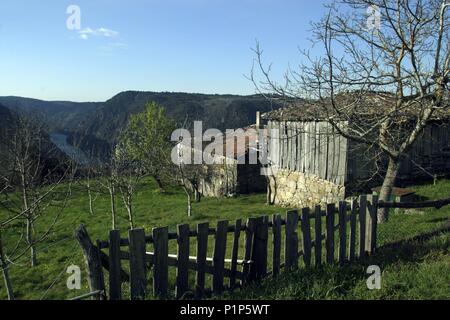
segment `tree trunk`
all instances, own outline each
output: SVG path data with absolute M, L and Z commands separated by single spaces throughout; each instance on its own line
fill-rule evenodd
M 128 199 L 127 201 L 127 205 L 126 205 L 128 213 L 130 228 L 133 229 L 134 229 L 134 221 L 133 217 L 132 204 L 131 199 Z
M 91 187 L 90 180 L 88 177 L 87 187 L 89 203 L 89 208 L 91 216 L 92 215 L 94 215 L 93 201 Z
M 0 232 L 0 267 L 1 267 L 4 280 L 8 298 L 8 300 L 14 300 L 14 294 L 13 289 L 8 270 L 9 266 L 6 260 L 3 250 L 3 247 L 2 236 Z
M 390 199 L 393 189 L 395 185 L 395 181 L 399 170 L 400 164 L 400 158 L 394 158 L 390 157 L 389 160 L 388 166 L 384 180 L 381 188 L 379 197 L 379 201 L 388 202 Z M 378 223 L 382 223 L 387 221 L 388 219 L 389 208 L 381 208 L 378 210 L 377 217 Z
M 36 250 L 35 245 L 33 239 L 33 233 L 32 216 L 31 214 L 27 217 L 26 232 L 26 239 L 27 243 L 30 247 L 30 263 L 31 267 L 32 267 L 36 266 L 37 262 L 36 257 Z
M 161 193 L 164 193 L 165 191 L 164 187 L 160 178 L 158 175 L 153 175 L 153 177 L 155 180 Z
M 183 186 L 183 188 L 186 194 L 187 198 L 187 211 L 188 217 L 191 217 L 192 215 L 192 201 L 191 194 L 186 186 Z
M 201 193 L 199 191 L 197 186 L 195 187 L 194 188 L 194 196 L 195 202 L 199 203 L 200 201 L 201 203 Z

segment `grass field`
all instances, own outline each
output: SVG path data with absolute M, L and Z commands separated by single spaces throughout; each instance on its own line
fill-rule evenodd
M 405 242 L 398 247 L 383 249 L 369 261 L 363 261 L 359 264 L 340 269 L 333 267 L 328 267 L 307 272 L 301 271 L 280 277 L 275 280 L 267 279 L 261 286 L 252 286 L 244 290 L 225 295 L 224 298 L 243 299 L 249 298 L 286 299 L 342 299 L 365 298 L 371 299 L 386 298 L 450 298 L 450 259 L 448 253 L 450 242 L 450 236 L 444 234 L 432 237 L 425 241 Z M 66 286 L 67 275 L 66 270 L 69 265 L 74 264 L 81 266 L 84 274 L 84 264 L 80 249 L 73 237 L 73 232 L 78 225 L 84 223 L 93 239 L 106 239 L 111 225 L 108 196 L 100 195 L 95 202 L 95 215 L 89 215 L 87 195 L 82 188 L 75 186 L 69 203 L 50 238 L 38 246 L 38 265 L 30 269 L 27 255 L 11 267 L 10 271 L 17 299 L 66 299 L 88 292 L 86 277 L 82 277 L 83 290 L 69 291 Z M 145 181 L 140 187 L 135 201 L 136 225 L 144 228 L 149 233 L 154 226 L 169 226 L 173 232 L 179 223 L 190 223 L 193 227 L 196 223 L 209 221 L 212 226 L 220 219 L 232 220 L 265 214 L 283 213 L 286 209 L 265 206 L 265 194 L 252 195 L 226 199 L 203 199 L 201 203 L 194 203 L 194 217 L 188 218 L 186 214 L 186 198 L 181 190 L 171 189 L 165 194 L 160 194 L 151 181 Z M 392 214 L 390 221 L 379 228 L 379 244 L 382 245 L 432 231 L 442 225 L 450 216 L 450 207 L 438 210 L 430 209 L 405 213 L 400 212 Z M 379 264 L 383 271 L 382 289 L 374 291 L 367 290 L 365 283 L 366 276 L 365 269 L 370 264 Z M 450 180 L 440 181 L 437 186 L 421 186 L 416 188 L 420 194 L 431 199 L 449 196 Z M 121 205 L 118 214 L 118 224 L 124 237 L 128 228 L 127 216 Z M 14 243 L 18 236 L 20 226 L 16 225 L 3 236 L 8 243 Z M 51 221 L 53 214 L 39 221 L 38 230 Z M 0 299 L 7 298 L 2 280 L 0 284 Z M 171 253 L 175 253 L 174 243 L 171 244 Z

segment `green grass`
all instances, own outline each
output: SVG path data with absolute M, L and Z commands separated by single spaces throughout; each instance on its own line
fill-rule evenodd
M 54 231 L 46 241 L 39 244 L 37 250 L 38 266 L 30 268 L 28 254 L 9 269 L 17 299 L 65 299 L 89 292 L 84 270 L 84 261 L 79 247 L 73 236 L 74 231 L 82 222 L 86 227 L 93 241 L 97 239 L 107 239 L 111 224 L 109 196 L 100 195 L 95 202 L 95 212 L 93 216 L 89 214 L 87 194 L 81 187 L 74 185 L 73 194 Z M 232 220 L 281 212 L 285 209 L 265 205 L 265 195 L 261 194 L 222 199 L 203 198 L 201 202 L 193 204 L 193 217 L 187 217 L 186 208 L 186 197 L 183 191 L 176 188 L 169 188 L 167 193 L 161 194 L 153 181 L 145 181 L 139 186 L 135 202 L 135 227 L 141 227 L 145 229 L 146 233 L 150 233 L 153 227 L 169 226 L 170 231 L 176 231 L 176 224 L 189 223 L 192 227 L 201 222 L 209 222 L 212 227 L 219 220 Z M 64 272 L 72 264 L 79 265 L 82 269 L 82 290 L 71 291 L 67 289 L 66 282 L 68 275 Z M 126 237 L 129 227 L 126 212 L 120 199 L 117 199 L 118 209 L 117 225 L 122 232 L 122 237 Z M 7 247 L 11 248 L 17 240 L 22 227 L 17 223 L 5 233 L 4 237 Z M 54 217 L 54 212 L 38 221 L 37 230 L 44 230 Z M 6 294 L 2 278 L 0 284 L 0 299 L 6 299 Z M 176 253 L 176 242 L 171 240 L 170 253 Z M 0 210 L 0 217 L 4 217 L 6 213 Z M 210 244 L 210 255 L 212 250 L 212 240 Z M 170 276 L 174 277 L 173 269 Z M 193 242 L 191 248 L 195 250 Z
M 309 270 L 302 269 L 289 274 L 284 274 L 274 279 L 269 278 L 257 285 L 251 285 L 244 289 L 225 294 L 220 298 L 243 299 L 396 299 L 450 299 L 450 233 L 432 233 L 450 219 L 450 205 L 438 210 L 431 208 L 405 211 L 399 210 L 392 212 L 388 222 L 379 226 L 378 233 L 379 249 L 375 255 L 359 262 L 342 268 L 335 265 Z M 450 189 L 450 180 L 439 181 L 436 186 L 430 185 L 414 187 L 420 195 L 429 199 L 436 199 L 448 197 Z M 366 283 L 368 276 L 365 271 L 369 265 L 379 265 L 382 272 L 381 290 L 368 290 Z M 424 236 L 418 239 L 411 239 L 417 236 Z
M 398 247 L 381 249 L 374 257 L 354 265 L 341 268 L 330 266 L 315 270 L 306 271 L 302 269 L 289 275 L 283 275 L 276 279 L 267 279 L 260 285 L 251 287 L 226 295 L 222 298 L 245 299 L 337 299 L 445 298 L 450 299 L 449 286 L 450 282 L 449 273 L 450 259 L 448 254 L 450 238 L 446 233 L 423 241 L 405 242 Z M 79 187 L 75 187 L 70 201 L 50 238 L 38 246 L 38 265 L 34 268 L 29 267 L 28 255 L 11 267 L 10 271 L 17 299 L 67 299 L 88 292 L 87 280 L 81 251 L 73 237 L 73 232 L 80 223 L 85 224 L 93 240 L 107 238 L 111 222 L 108 196 L 100 195 L 95 203 L 95 215 L 89 215 L 86 191 Z M 157 193 L 155 183 L 146 180 L 139 188 L 135 204 L 136 226 L 144 228 L 148 234 L 154 226 L 168 226 L 175 232 L 177 224 L 188 223 L 193 226 L 200 222 L 209 221 L 213 227 L 218 220 L 231 220 L 275 213 L 282 213 L 287 209 L 265 206 L 265 194 L 251 195 L 225 199 L 202 199 L 202 203 L 194 203 L 194 215 L 190 219 L 186 214 L 186 199 L 184 193 L 180 190 L 172 188 L 165 194 Z M 383 245 L 432 231 L 441 226 L 450 216 L 450 206 L 439 210 L 426 209 L 407 214 L 401 212 L 393 213 L 388 223 L 381 225 L 379 229 L 379 244 Z M 382 290 L 369 291 L 366 287 L 365 282 L 367 277 L 365 270 L 369 264 L 378 264 L 383 269 Z M 447 197 L 450 189 L 450 180 L 440 181 L 437 186 L 421 186 L 416 188 L 421 195 L 431 199 Z M 65 271 L 70 264 L 82 266 L 82 291 L 69 291 L 66 286 L 67 275 Z M 124 237 L 128 228 L 127 215 L 119 200 L 118 225 Z M 17 224 L 3 236 L 9 248 L 19 236 L 20 226 Z M 42 230 L 53 218 L 52 214 L 39 221 L 37 228 Z M 0 286 L 0 299 L 7 298 L 2 280 Z M 175 241 L 171 241 L 170 253 L 176 253 Z M 191 243 L 191 254 L 195 256 L 195 245 Z M 174 276 L 174 268 L 171 268 L 171 280 Z M 190 273 L 191 283 L 195 274 Z M 239 247 L 243 247 L 243 236 Z M 210 255 L 212 250 L 212 240 L 210 244 Z M 123 285 L 125 294 L 127 285 Z M 0 211 L 0 215 L 6 215 Z

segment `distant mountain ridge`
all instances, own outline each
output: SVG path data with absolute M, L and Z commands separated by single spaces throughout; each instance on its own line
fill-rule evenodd
M 185 125 L 187 129 L 191 129 L 194 121 L 203 121 L 203 129 L 214 128 L 221 130 L 243 127 L 255 123 L 257 111 L 266 112 L 280 108 L 281 104 L 271 102 L 261 95 L 250 95 L 246 96 L 234 95 L 205 94 L 168 92 L 125 91 L 104 102 L 88 102 L 84 103 L 64 101 L 44 101 L 35 99 L 16 97 L 0 97 L 0 102 L 12 110 L 20 110 L 30 113 L 38 113 L 44 118 L 48 125 L 50 132 L 66 132 L 69 136 L 69 142 L 89 153 L 108 153 L 121 131 L 126 125 L 130 115 L 143 111 L 147 102 L 154 101 L 165 107 L 167 115 L 174 120 L 180 126 Z

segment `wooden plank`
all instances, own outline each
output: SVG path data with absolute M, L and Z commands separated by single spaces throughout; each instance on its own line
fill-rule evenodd
M 121 272 L 120 245 L 120 230 L 111 230 L 109 236 L 109 294 L 110 300 L 119 300 L 122 298 L 121 289 Z
M 152 233 L 153 237 L 154 253 L 153 280 L 153 286 L 154 294 L 159 297 L 163 298 L 167 297 L 168 289 L 168 227 L 164 227 L 162 228 L 153 228 Z
M 252 256 L 251 260 L 253 261 L 250 268 L 250 273 L 249 280 L 257 280 L 261 279 L 265 277 L 267 273 L 267 257 L 268 227 L 268 216 L 263 216 L 256 219 L 255 232 L 254 239 L 253 243 Z
M 321 265 L 322 255 L 322 216 L 321 207 L 322 206 L 318 205 L 315 208 L 315 263 L 316 267 Z
M 359 227 L 360 225 L 359 232 L 359 257 L 363 257 L 365 254 L 366 232 L 366 222 L 367 200 L 367 196 L 362 194 L 359 198 Z
M 351 205 L 350 227 L 349 244 L 349 259 L 350 261 L 354 261 L 356 256 L 356 229 L 357 221 L 358 207 L 358 203 L 356 199 L 353 199 Z
M 98 291 L 103 293 L 93 296 L 92 299 L 99 300 L 105 300 L 106 298 L 104 290 L 105 290 L 105 286 L 102 265 L 100 255 L 101 250 L 93 244 L 86 229 L 82 223 L 75 232 L 75 236 L 78 242 L 82 249 L 86 264 L 88 273 L 88 282 L 91 292 Z
M 346 232 L 347 228 L 346 229 L 347 224 L 346 213 L 346 202 L 344 201 L 340 201 L 339 204 L 339 262 L 342 266 L 344 264 L 347 258 L 346 255 L 346 251 L 347 249 L 346 244 L 347 236 Z
M 298 236 L 297 232 L 298 222 L 298 211 L 289 211 L 286 215 L 286 221 L 285 244 L 285 271 L 289 271 L 298 268 Z
M 146 250 L 145 237 L 145 233 L 143 229 L 133 229 L 129 231 L 129 246 L 130 258 L 129 262 L 130 268 L 130 294 L 132 300 L 141 300 L 145 299 L 146 295 L 146 288 L 147 284 L 146 273 L 146 263 L 145 258 Z
M 240 237 L 242 220 L 241 219 L 237 219 L 235 223 L 235 229 L 233 237 L 232 255 L 231 260 L 231 265 L 230 267 L 231 273 L 229 281 L 229 285 L 231 289 L 235 288 L 236 284 L 236 279 L 237 265 L 239 246 L 239 239 Z
M 202 223 L 197 225 L 197 253 L 196 262 L 197 266 L 196 281 L 196 297 L 200 298 L 204 295 L 205 287 L 205 274 L 207 253 L 208 241 L 209 223 Z
M 301 228 L 302 228 L 303 250 L 303 257 L 305 265 L 308 269 L 311 265 L 311 239 L 310 222 L 309 218 L 310 216 L 310 212 L 309 208 L 303 208 L 302 211 Z
M 254 233 L 255 218 L 249 218 L 247 221 L 245 233 L 244 254 L 244 260 L 249 261 L 251 261 L 250 260 L 252 256 L 252 252 Z M 250 271 L 250 265 L 246 263 L 243 267 L 243 277 L 242 284 L 248 282 L 249 275 Z
M 214 271 L 213 278 L 212 289 L 214 293 L 219 293 L 223 292 L 224 286 L 224 261 L 226 252 L 227 230 L 228 225 L 228 221 L 224 220 L 218 222 L 216 230 L 215 238 L 215 242 L 213 256 L 213 263 Z
M 330 264 L 334 263 L 334 225 L 335 205 L 333 204 L 329 204 L 327 205 L 326 214 L 326 253 L 327 263 Z
M 183 224 L 177 226 L 178 239 L 177 240 L 178 249 L 177 254 L 177 267 L 176 286 L 176 290 L 175 294 L 178 299 L 189 290 L 189 271 L 188 267 L 189 261 L 189 252 L 190 248 L 189 237 L 189 232 L 190 232 L 188 224 Z
M 272 216 L 272 231 L 273 251 L 272 258 L 273 272 L 273 276 L 277 276 L 280 272 L 281 256 L 281 215 L 276 214 Z
M 368 238 L 366 249 L 369 253 L 369 254 L 373 254 L 375 252 L 377 244 L 377 220 L 378 200 L 378 196 L 376 195 L 371 195 L 370 198 L 368 205 L 368 216 L 367 216 L 370 221 L 369 226 L 370 226 L 367 230 L 367 240 Z

